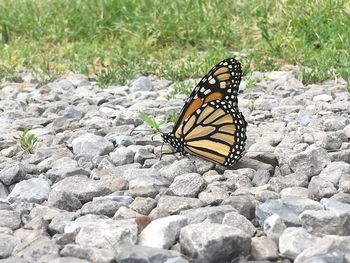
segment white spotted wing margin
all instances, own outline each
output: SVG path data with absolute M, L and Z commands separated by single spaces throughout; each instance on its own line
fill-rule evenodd
M 247 124 L 242 114 L 237 107 L 232 106 L 230 103 L 224 100 L 215 100 L 203 105 L 188 118 L 186 119 L 181 128 L 181 135 L 184 151 L 211 161 L 228 167 L 233 165 L 240 159 L 245 148 L 246 134 L 246 128 Z

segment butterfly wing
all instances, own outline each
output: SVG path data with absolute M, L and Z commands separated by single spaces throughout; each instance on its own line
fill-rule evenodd
M 180 135 L 183 139 L 184 149 L 187 152 L 217 163 L 226 166 L 231 166 L 237 162 L 241 157 L 242 152 L 244 151 L 246 136 L 246 128 L 247 124 L 242 114 L 237 107 L 232 106 L 228 101 L 222 100 L 215 100 L 203 105 L 189 116 L 181 126 Z
M 240 63 L 233 58 L 229 58 L 220 62 L 209 71 L 201 80 L 194 89 L 190 96 L 185 103 L 179 115 L 179 117 L 173 128 L 173 132 L 178 139 L 184 121 L 198 109 L 205 104 L 215 100 L 224 99 L 233 106 L 237 107 L 237 98 L 239 86 L 242 75 L 242 71 Z

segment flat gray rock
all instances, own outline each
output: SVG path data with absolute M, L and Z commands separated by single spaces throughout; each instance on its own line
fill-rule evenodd
M 81 246 L 86 247 L 93 247 L 109 249 L 110 248 L 116 248 L 122 244 L 127 243 L 131 244 L 135 244 L 137 240 L 137 235 L 138 231 L 136 222 L 133 220 L 107 220 L 96 223 L 92 223 L 82 227 L 76 237 L 76 243 Z
M 172 214 L 176 214 L 183 210 L 191 209 L 192 208 L 197 208 L 203 206 L 204 204 L 203 202 L 195 198 L 183 197 L 172 196 L 162 195 L 158 201 L 157 208 L 163 210 L 172 215 Z
M 237 212 L 232 206 L 228 205 L 223 205 L 219 206 L 207 207 L 196 208 L 185 210 L 180 212 L 180 215 L 184 216 L 188 219 L 188 224 L 191 224 L 200 223 L 206 220 L 217 223 L 221 223 L 225 215 L 226 214 L 232 212 Z
M 185 260 L 181 255 L 181 254 L 175 251 L 163 249 L 144 246 L 138 245 L 131 245 L 125 244 L 118 248 L 115 254 L 115 260 L 119 263 L 142 263 L 146 262 L 159 263 L 187 263 L 190 261 Z
M 71 193 L 82 202 L 86 202 L 92 200 L 93 197 L 102 196 L 111 193 L 111 189 L 110 189 L 108 184 L 104 183 L 103 181 L 91 180 L 84 176 L 73 176 L 65 178 L 52 186 L 52 191 L 58 192 L 62 191 L 66 192 Z
M 10 203 L 12 203 L 16 201 L 26 201 L 39 204 L 47 200 L 51 189 L 50 185 L 47 180 L 39 178 L 31 178 L 33 179 L 24 180 L 16 184 L 12 191 L 10 193 L 7 199 Z
M 7 186 L 20 181 L 24 179 L 25 175 L 25 172 L 22 164 L 20 163 L 14 162 L 16 163 L 10 162 L 8 163 L 6 163 L 4 167 L 0 170 L 0 181 Z
M 107 249 L 90 247 L 82 246 L 74 244 L 68 244 L 64 246 L 64 248 L 60 251 L 60 255 L 66 257 L 77 257 L 81 259 L 84 259 L 90 262 L 108 263 L 112 262 L 114 257 L 114 253 L 112 249 Z
M 250 236 L 252 237 L 255 234 L 256 230 L 256 229 L 252 223 L 246 218 L 240 214 L 236 212 L 228 212 L 230 213 L 226 213 L 223 219 L 222 224 L 224 224 L 232 226 L 238 228 L 242 230 Z
M 0 210 L 0 227 L 6 227 L 11 229 L 14 230 L 20 227 L 21 223 L 20 213 L 16 211 L 4 210 Z
M 289 227 L 284 230 L 279 239 L 279 250 L 282 256 L 285 257 L 289 258 L 293 260 L 302 252 L 306 249 L 312 246 L 317 242 L 319 238 L 316 237 L 307 232 L 304 228 L 298 227 Z
M 138 244 L 149 247 L 163 248 L 167 249 L 174 245 L 179 236 L 180 231 L 183 227 L 187 225 L 187 218 L 183 216 L 177 215 L 161 218 L 154 220 L 149 224 L 143 230 L 139 236 Z
M 338 212 L 326 210 L 314 211 L 316 210 L 308 210 L 301 213 L 299 217 L 303 227 L 309 232 L 313 234 L 319 235 L 323 234 L 324 235 L 334 235 L 345 236 L 350 235 L 350 213 Z
M 180 240 L 181 250 L 186 255 L 197 260 L 204 260 L 207 262 L 224 262 L 232 260 L 232 259 L 241 255 L 247 255 L 250 250 L 251 238 L 246 233 L 239 229 L 226 225 L 211 223 L 201 223 L 199 224 L 192 224 L 183 228 L 180 233 Z
M 94 156 L 99 155 L 105 155 L 112 151 L 114 148 L 113 144 L 109 141 L 104 138 L 103 137 L 88 133 L 86 134 L 76 138 L 72 141 L 73 152 L 76 154 L 86 154 Z
M 319 203 L 310 199 L 293 196 L 288 196 L 280 199 L 268 201 L 258 206 L 257 205 L 256 214 L 257 218 L 259 221 L 260 225 L 262 225 L 266 218 L 274 214 L 277 214 L 283 219 L 287 226 L 292 226 L 301 225 L 301 221 L 298 217 L 303 211 L 308 210 L 324 210 L 323 206 Z
M 20 243 L 20 239 L 18 237 L 6 234 L 0 233 L 0 258 L 5 258 L 9 257 L 16 246 L 16 245 Z
M 199 174 L 193 173 L 188 173 L 177 176 L 174 180 L 173 182 L 169 187 L 169 189 L 175 194 L 173 195 L 188 197 L 197 197 L 199 192 L 201 192 L 206 186 L 206 184 L 204 180 Z
M 320 262 L 335 262 L 340 263 L 344 262 L 349 262 L 350 258 L 350 249 L 349 251 L 350 243 L 350 237 L 330 236 L 325 236 L 316 242 L 310 247 L 306 249 L 298 255 L 294 262 L 297 263 Z
M 279 255 L 278 254 L 278 249 L 276 243 L 271 239 L 267 237 L 253 237 L 251 241 L 251 253 L 254 259 L 259 260 L 270 260 L 277 259 Z

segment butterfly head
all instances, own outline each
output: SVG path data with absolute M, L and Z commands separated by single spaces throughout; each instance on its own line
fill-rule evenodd
M 184 149 L 183 144 L 178 138 L 177 139 L 173 133 L 162 133 L 161 136 L 162 137 L 164 142 L 167 143 L 168 143 L 173 147 L 175 148 L 176 152 L 178 152 L 182 153 Z

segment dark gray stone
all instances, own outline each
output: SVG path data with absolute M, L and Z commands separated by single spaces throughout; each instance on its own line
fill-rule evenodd
M 253 237 L 251 241 L 251 252 L 250 252 L 253 258 L 257 260 L 270 260 L 277 259 L 278 257 L 278 249 L 276 243 L 271 239 L 267 237 Z
M 256 201 L 255 200 L 252 195 L 232 195 L 221 203 L 223 204 L 221 205 L 230 205 L 238 211 L 241 215 L 245 216 L 249 220 L 254 218 L 255 216 Z
M 217 223 L 221 223 L 225 215 L 226 214 L 232 212 L 237 212 L 232 206 L 228 205 L 222 205 L 220 206 L 206 207 L 196 208 L 185 210 L 180 212 L 180 215 L 184 216 L 188 219 L 188 224 L 200 223 L 206 220 Z

